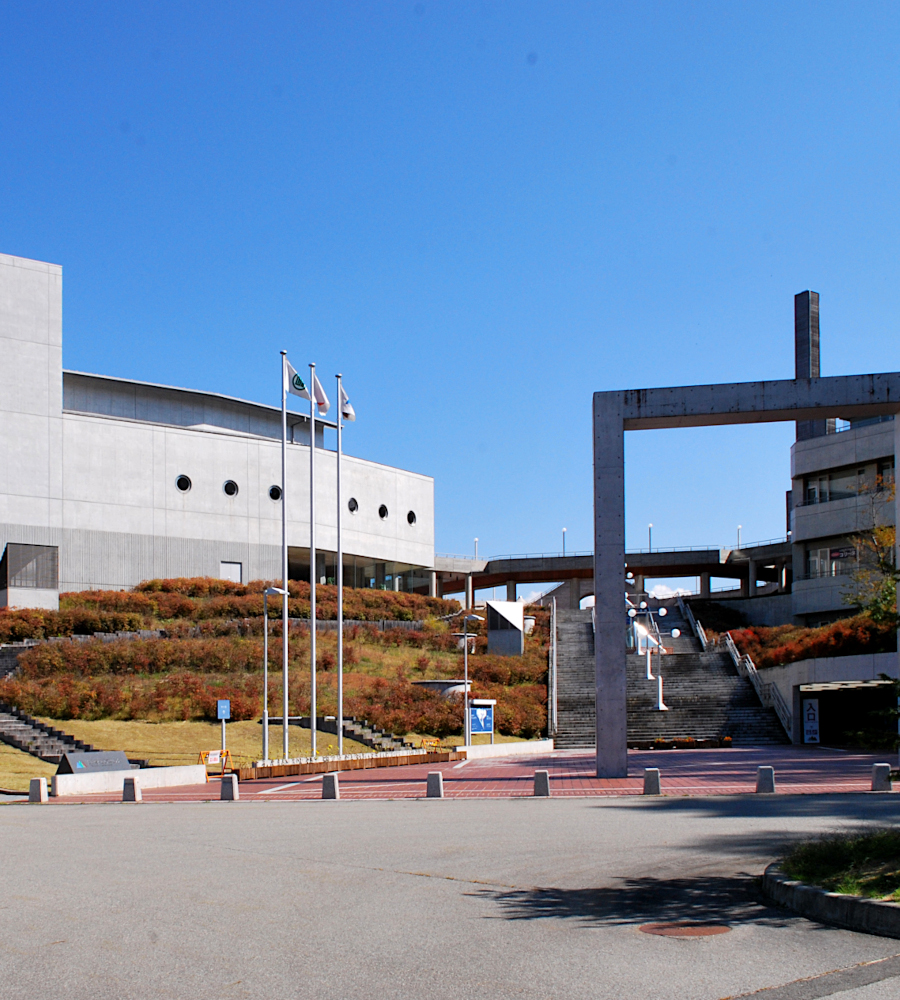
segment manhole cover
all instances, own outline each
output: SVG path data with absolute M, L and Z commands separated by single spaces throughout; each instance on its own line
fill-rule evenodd
M 727 926 L 722 925 L 685 921 L 679 922 L 663 922 L 640 925 L 639 930 L 645 933 L 663 936 L 667 936 L 689 938 L 716 935 L 729 932 L 731 928 Z

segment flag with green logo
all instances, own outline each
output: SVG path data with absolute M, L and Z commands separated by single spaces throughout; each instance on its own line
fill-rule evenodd
M 311 399 L 309 388 L 307 384 L 289 362 L 285 358 L 286 387 L 287 391 L 307 400 Z M 313 376 L 314 384 L 315 402 L 323 414 L 327 413 L 330 406 L 330 402 L 318 378 Z

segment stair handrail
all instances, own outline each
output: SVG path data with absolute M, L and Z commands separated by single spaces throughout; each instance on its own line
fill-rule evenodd
M 558 718 L 557 711 L 557 600 L 553 597 L 551 606 L 548 693 L 548 737 L 555 737 L 557 733 Z
M 779 721 L 789 738 L 793 739 L 793 716 L 776 684 L 763 681 L 751 657 L 747 654 L 740 654 L 730 632 L 725 632 L 725 647 L 734 662 L 739 674 L 749 680 L 761 702 L 765 707 L 774 709 Z
M 677 602 L 682 615 L 690 626 L 695 637 L 700 641 L 702 650 L 705 652 L 708 648 L 709 642 L 701 623 L 697 621 L 689 605 L 684 602 L 680 593 L 677 597 Z

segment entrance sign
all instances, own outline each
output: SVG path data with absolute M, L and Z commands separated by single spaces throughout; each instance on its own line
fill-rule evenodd
M 804 743 L 811 744 L 818 744 L 820 741 L 819 722 L 819 703 L 818 699 L 810 698 L 803 698 L 803 711 Z

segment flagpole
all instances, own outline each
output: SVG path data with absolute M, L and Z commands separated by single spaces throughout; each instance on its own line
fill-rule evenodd
M 343 755 L 343 600 L 342 543 L 341 535 L 342 519 L 341 486 L 342 430 L 342 407 L 341 386 L 342 374 L 336 376 L 337 384 L 337 411 L 336 415 L 337 437 L 337 473 L 336 478 L 337 512 L 336 524 L 337 530 L 337 559 L 336 574 L 337 596 L 337 722 L 338 755 Z
M 282 423 L 281 478 L 282 534 L 282 588 L 284 592 L 282 600 L 282 634 L 283 710 L 282 718 L 283 726 L 283 759 L 289 758 L 289 689 L 288 666 L 288 622 L 289 618 L 288 597 L 288 556 L 286 522 L 286 441 L 287 419 L 287 392 L 286 351 L 282 351 Z
M 311 756 L 316 757 L 316 735 L 317 731 L 316 702 L 316 575 L 315 490 L 315 432 L 316 410 L 316 387 L 315 364 L 310 363 L 310 385 L 309 389 L 310 401 L 310 670 L 311 674 L 310 693 L 310 710 Z

